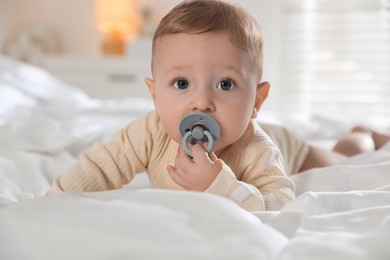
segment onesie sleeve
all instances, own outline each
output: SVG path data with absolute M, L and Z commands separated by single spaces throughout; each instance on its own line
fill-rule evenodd
M 207 192 L 219 195 L 225 197 L 234 201 L 240 205 L 240 206 L 249 211 L 264 211 L 265 207 L 264 200 L 260 192 L 253 186 L 243 182 L 237 180 L 234 174 L 229 167 L 222 161 L 222 169 L 210 187 L 205 191 Z
M 205 191 L 223 196 L 234 201 L 243 208 L 250 211 L 279 210 L 282 206 L 290 201 L 294 198 L 294 184 L 286 175 L 283 170 L 282 163 L 278 163 L 280 155 L 277 149 L 273 150 L 272 147 L 262 152 L 262 156 L 241 175 L 241 179 L 239 181 L 229 166 L 223 162 L 221 171 L 210 187 Z
M 81 154 L 80 160 L 67 171 L 57 177 L 47 194 L 52 194 L 65 191 L 73 191 L 77 192 L 88 191 L 99 191 L 119 188 L 131 181 L 136 173 L 145 171 L 147 166 L 152 144 L 153 144 L 151 134 L 153 130 L 153 113 L 151 112 L 145 117 L 137 119 L 130 123 L 127 127 L 120 130 L 107 142 L 103 144 L 95 144 L 91 150 Z

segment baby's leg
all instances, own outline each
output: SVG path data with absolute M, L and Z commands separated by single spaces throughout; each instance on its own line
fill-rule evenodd
M 336 152 L 309 145 L 309 151 L 306 158 L 299 171 L 297 172 L 302 172 L 313 168 L 324 167 L 334 165 L 342 162 L 346 160 L 348 157 L 340 153 Z
M 375 148 L 376 150 L 378 149 L 388 142 L 390 142 L 390 135 L 387 135 L 383 133 L 381 133 L 370 128 L 361 126 L 357 126 L 352 129 L 353 134 L 354 132 L 359 133 L 364 133 L 369 134 L 372 138 L 375 144 Z
M 353 128 L 351 132 L 347 135 L 338 140 L 332 151 L 327 150 L 316 147 L 310 146 L 308 147 L 310 148 L 307 156 L 299 171 L 300 172 L 313 168 L 322 167 L 333 165 L 342 162 L 351 156 L 367 152 L 373 151 L 379 148 L 385 144 L 385 143 L 390 142 L 390 136 L 380 133 L 369 128 L 359 126 Z
M 354 129 L 352 132 L 338 140 L 332 151 L 327 150 L 316 147 L 310 146 L 308 147 L 310 148 L 307 156 L 299 171 L 299 172 L 307 170 L 312 168 L 323 167 L 332 165 L 337 164 L 344 161 L 349 157 L 362 153 L 374 151 L 376 147 L 376 143 L 374 142 L 373 133 L 369 131 L 367 134 L 368 129 Z M 375 136 L 380 136 L 376 134 Z
M 338 140 L 336 144 L 333 149 L 334 152 L 337 152 L 349 157 L 352 156 L 362 153 L 370 152 L 375 150 L 375 144 L 373 139 L 370 134 L 363 132 L 352 132 Z

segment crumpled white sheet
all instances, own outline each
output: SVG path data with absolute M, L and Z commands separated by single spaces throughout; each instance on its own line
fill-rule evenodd
M 54 175 L 64 171 L 69 168 L 76 162 L 75 158 L 67 153 L 63 153 L 52 156 L 36 153 L 22 151 L 8 150 L 0 150 L 0 209 L 13 203 L 29 200 L 43 196 L 47 191 L 51 185 Z
M 292 177 L 295 183 L 298 197 L 279 212 L 257 212 L 252 215 L 226 199 L 207 194 L 180 191 L 137 190 L 133 188 L 148 188 L 146 174 L 141 174 L 140 182 L 116 191 L 80 194 L 62 194 L 50 197 L 42 197 L 55 177 L 74 163 L 81 151 L 90 148 L 94 142 L 101 142 L 137 116 L 152 108 L 151 100 L 102 101 L 90 99 L 78 90 L 62 83 L 43 70 L 15 62 L 0 56 L 0 259 L 156 259 L 333 259 L 390 259 L 390 249 L 388 245 L 390 230 L 390 144 L 379 151 L 354 157 L 342 164 L 320 169 L 314 169 Z M 324 122 L 286 122 L 311 139 L 320 138 Z M 338 120 L 333 130 L 326 132 L 323 139 L 340 134 L 350 126 L 342 126 Z
M 12 149 L 54 154 L 69 151 L 76 155 L 83 149 L 95 142 L 104 140 L 116 130 L 124 126 L 136 117 L 153 108 L 151 100 L 140 99 L 108 100 L 104 101 L 92 99 L 76 88 L 64 83 L 42 69 L 17 62 L 0 55 L 0 148 L 5 149 Z
M 263 224 L 257 218 L 234 203 L 219 196 L 204 193 L 156 190 L 144 190 L 132 191 L 123 189 L 109 192 L 79 194 L 66 193 L 25 202 L 16 206 L 10 206 L 0 211 L 0 259 L 36 260 L 47 259 L 65 260 L 72 259 L 179 259 L 224 259 L 274 259 L 282 247 L 287 244 L 287 238 L 275 229 Z
M 280 231 L 290 239 L 288 245 L 281 250 L 277 259 L 341 259 L 390 259 L 390 249 L 388 245 L 390 240 L 390 190 L 383 191 L 361 191 L 339 192 L 308 192 L 300 196 L 294 201 L 283 208 L 279 214 L 259 213 L 255 214 L 266 224 Z

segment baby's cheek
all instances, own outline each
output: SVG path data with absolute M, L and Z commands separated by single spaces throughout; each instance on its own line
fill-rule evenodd
M 179 130 L 179 126 L 175 127 L 173 124 L 165 127 L 164 128 L 167 133 L 172 139 L 178 143 L 181 143 L 182 139 L 182 137 Z
M 230 125 L 228 129 L 222 137 L 221 140 L 224 144 L 226 146 L 231 144 L 235 142 L 239 139 L 240 139 L 243 134 L 244 133 L 247 126 L 244 126 L 238 122 L 235 123 L 237 124 L 234 124 Z

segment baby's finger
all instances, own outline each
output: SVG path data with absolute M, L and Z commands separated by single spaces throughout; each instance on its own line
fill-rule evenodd
M 204 147 L 205 150 L 207 148 L 208 144 L 208 142 L 204 142 L 203 144 L 202 142 L 202 146 Z M 191 148 L 195 145 L 194 144 L 190 144 L 189 142 L 188 146 L 190 149 L 191 150 L 193 149 Z
M 192 158 L 183 150 L 180 150 L 177 155 L 176 159 L 175 160 L 175 165 L 176 169 L 185 169 L 188 167 L 192 166 L 193 162 Z M 178 172 L 179 174 L 181 173 L 179 172 Z
M 173 181 L 177 184 L 183 187 L 184 187 L 184 183 L 183 180 L 179 174 L 178 175 L 174 167 L 170 165 L 168 165 L 167 168 L 168 173 Z
M 192 152 L 194 159 L 195 162 L 201 160 L 206 160 L 204 159 L 210 160 L 210 159 L 207 152 L 203 147 L 203 146 L 199 144 L 195 144 L 192 149 Z
M 181 165 L 186 164 L 192 163 L 192 157 L 189 156 L 182 146 L 180 146 L 177 153 L 176 158 L 175 165 L 175 167 L 177 163 L 180 163 Z
M 218 159 L 215 153 L 214 152 L 210 152 L 209 155 L 210 159 L 215 163 L 219 160 Z

